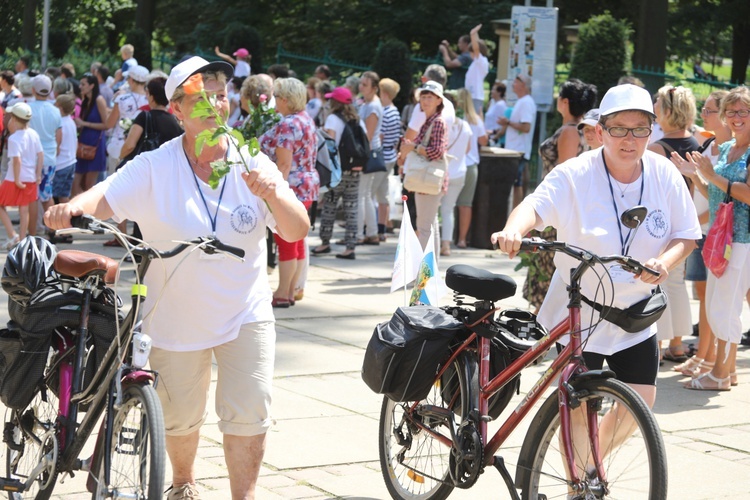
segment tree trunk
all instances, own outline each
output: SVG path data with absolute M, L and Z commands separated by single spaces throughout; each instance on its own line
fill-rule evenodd
M 142 31 L 148 42 L 145 47 L 139 47 L 140 54 L 138 57 L 139 64 L 151 69 L 153 66 L 152 59 L 151 44 L 153 33 L 154 23 L 156 12 L 156 0 L 138 0 L 137 4 L 135 24 L 136 29 Z
M 730 79 L 732 83 L 741 84 L 745 83 L 747 67 L 750 60 L 750 21 L 743 17 L 736 20 L 733 24 L 732 55 L 732 70 Z
M 649 72 L 664 73 L 667 50 L 668 0 L 641 0 L 638 24 L 636 30 L 636 36 L 633 59 L 633 66 L 635 75 L 641 77 L 649 91 L 653 93 L 664 84 L 664 78 L 659 76 L 646 74 L 638 74 L 636 70 L 640 69 Z
M 22 39 L 21 42 L 22 47 L 25 51 L 29 52 L 34 50 L 36 46 L 36 14 L 37 0 L 25 0 L 24 6 L 23 19 Z

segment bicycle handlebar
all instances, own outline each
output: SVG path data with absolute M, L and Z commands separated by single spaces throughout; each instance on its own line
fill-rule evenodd
M 224 253 L 242 260 L 245 255 L 245 251 L 241 248 L 236 247 L 222 243 L 220 240 L 210 237 L 200 237 L 189 241 L 179 243 L 177 246 L 170 250 L 164 251 L 159 251 L 152 248 L 146 249 L 150 252 L 161 258 L 167 258 L 175 256 L 191 246 L 197 246 L 205 253 L 211 255 L 219 253 Z M 114 232 L 103 225 L 95 217 L 88 215 L 71 216 L 71 227 L 84 231 L 89 231 L 94 234 L 101 234 Z
M 619 263 L 625 270 L 637 275 L 644 271 L 656 277 L 660 276 L 660 272 L 647 267 L 632 257 L 619 255 L 603 256 L 598 256 L 588 251 L 570 247 L 567 243 L 559 241 L 549 241 L 536 238 L 523 238 L 521 244 L 520 251 L 544 251 L 561 252 L 581 262 L 588 263 L 595 261 L 604 263 L 613 262 Z

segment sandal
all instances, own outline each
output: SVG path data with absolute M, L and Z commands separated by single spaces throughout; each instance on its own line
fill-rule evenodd
M 734 373 L 730 373 L 730 385 L 732 386 L 736 386 L 738 385 L 738 381 L 737 374 L 735 371 Z
M 460 241 L 456 244 L 456 247 L 461 249 L 465 249 L 467 248 L 467 244 L 466 241 L 462 241 L 464 240 Z
M 683 353 L 677 354 L 673 351 L 671 347 L 667 347 L 664 352 L 663 359 L 668 361 L 680 363 L 687 361 L 687 357 L 683 351 Z
M 704 359 L 693 356 L 686 361 L 680 364 L 673 367 L 673 371 L 680 372 L 688 376 L 685 372 L 689 372 L 691 373 L 695 372 L 704 361 Z
M 722 379 L 715 377 L 710 371 L 693 379 L 683 387 L 693 390 L 727 391 L 731 390 L 731 376 Z
M 302 288 L 296 288 L 294 294 L 294 299 L 295 301 L 299 301 L 303 299 L 304 295 L 304 289 Z
M 275 308 L 289 308 L 291 304 L 289 300 L 286 299 L 274 298 L 272 300 L 272 307 Z

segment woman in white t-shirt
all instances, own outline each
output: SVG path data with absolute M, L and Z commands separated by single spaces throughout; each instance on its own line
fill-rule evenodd
M 672 164 L 660 155 L 646 150 L 654 118 L 652 100 L 647 90 L 631 85 L 620 85 L 610 89 L 601 101 L 601 118 L 596 131 L 605 146 L 571 159 L 553 169 L 544 179 L 535 192 L 522 201 L 511 214 L 504 229 L 492 235 L 491 240 L 512 257 L 518 253 L 522 238 L 533 228 L 540 230 L 550 225 L 557 229 L 559 239 L 601 255 L 623 254 L 628 250 L 634 258 L 660 273 L 658 277 L 645 273 L 635 277 L 611 266 L 615 292 L 612 306 L 625 308 L 650 295 L 653 287 L 667 279 L 670 270 L 681 264 L 695 247 L 695 240 L 700 239 L 700 228 L 686 184 Z M 655 324 L 639 333 L 629 333 L 604 320 L 592 333 L 584 333 L 584 358 L 588 369 L 601 369 L 605 360 L 617 378 L 631 386 L 651 406 L 655 401 L 659 356 Z M 557 252 L 555 256 L 556 271 L 539 314 L 540 322 L 551 328 L 567 315 L 569 269 L 576 267 L 577 261 Z M 625 243 L 633 234 L 619 222 L 621 213 L 637 204 L 647 207 L 649 212 L 630 244 Z M 583 275 L 582 292 L 594 301 L 599 281 L 593 272 Z M 588 332 L 589 324 L 599 319 L 585 303 L 581 309 L 582 331 Z
M 270 228 L 289 241 L 306 237 L 310 223 L 305 209 L 273 163 L 264 153 L 251 157 L 246 147 L 239 151 L 223 136 L 216 146 L 205 146 L 196 155 L 196 139 L 201 133 L 216 127 L 215 119 L 191 116 L 201 98 L 201 86 L 222 115 L 229 111 L 225 82 L 232 74 L 232 66 L 222 61 L 210 63 L 199 57 L 193 57 L 173 67 L 165 87 L 174 114 L 184 125 L 185 133 L 158 148 L 137 156 L 111 177 L 67 203 L 53 206 L 45 215 L 45 224 L 54 229 L 69 227 L 71 216 L 89 212 L 99 219 L 130 219 L 138 222 L 145 239 L 161 250 L 174 247 L 173 240 L 188 240 L 208 234 L 245 251 L 244 262 L 194 251 L 179 259 L 165 259 L 145 278 L 150 292 L 144 304 L 143 330 L 154 339 L 149 364 L 160 375 L 157 390 L 161 400 L 167 437 L 167 450 L 173 470 L 173 498 L 199 498 L 194 472 L 201 425 L 206 419 L 212 360 L 216 358 L 220 375 L 215 397 L 232 492 L 239 498 L 253 498 L 265 444 L 265 435 L 272 422 L 270 412 L 275 336 L 272 295 L 266 270 L 266 228 Z M 210 188 L 211 162 L 225 160 L 233 164 L 217 189 Z
M 360 117 L 365 126 L 370 146 L 371 154 L 378 156 L 379 161 L 368 160 L 368 166 L 376 165 L 376 168 L 365 168 L 360 178 L 359 193 L 359 209 L 357 233 L 358 238 L 364 234 L 364 239 L 358 240 L 358 244 L 379 245 L 377 212 L 373 189 L 376 180 L 381 181 L 387 174 L 382 149 L 381 130 L 383 114 L 383 107 L 379 95 L 379 77 L 376 72 L 368 71 L 362 74 L 359 83 L 359 91 L 364 101 L 359 110 Z
M 459 117 L 462 109 L 459 96 L 457 98 L 458 102 L 454 102 L 459 113 L 453 123 L 448 130 L 448 146 L 447 153 L 449 157 L 448 172 L 448 188 L 440 202 L 440 212 L 442 221 L 441 230 L 441 241 L 440 256 L 447 256 L 451 254 L 450 248 L 453 237 L 454 221 L 454 212 L 456 201 L 464 186 L 467 170 L 467 156 L 470 151 L 473 140 L 473 133 L 468 121 Z M 475 119 L 477 119 L 471 99 L 471 95 L 464 88 L 458 92 L 463 92 L 463 97 L 469 99 L 469 109 Z M 451 99 L 449 94 L 445 99 Z

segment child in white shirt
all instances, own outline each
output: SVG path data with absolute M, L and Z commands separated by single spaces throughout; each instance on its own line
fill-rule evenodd
M 36 201 L 38 197 L 38 183 L 41 179 L 41 174 L 44 158 L 41 141 L 37 133 L 28 126 L 33 112 L 27 103 L 18 103 L 7 109 L 10 119 L 7 128 L 11 134 L 8 138 L 8 156 L 10 164 L 5 179 L 0 186 L 0 219 L 5 227 L 8 239 L 2 247 L 6 250 L 10 250 L 22 239 L 26 237 L 29 218 L 29 204 Z M 8 206 L 19 208 L 20 219 L 19 234 L 16 233 L 6 210 Z

